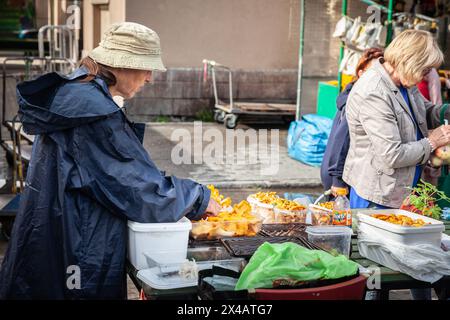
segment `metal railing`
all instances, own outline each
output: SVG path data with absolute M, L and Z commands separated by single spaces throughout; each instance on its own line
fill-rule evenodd
M 75 39 L 75 34 L 73 29 L 67 25 L 45 25 L 39 29 L 38 36 L 38 40 L 39 58 L 47 58 L 47 62 L 52 62 L 47 65 L 46 72 L 59 71 L 69 73 L 73 70 L 78 60 L 78 43 Z M 48 54 L 46 55 L 44 44 L 44 42 L 48 42 Z M 72 63 L 67 64 L 68 60 Z

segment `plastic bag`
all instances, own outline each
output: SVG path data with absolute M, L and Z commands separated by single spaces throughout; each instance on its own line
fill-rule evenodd
M 258 248 L 243 271 L 236 286 L 235 290 L 263 288 L 272 288 L 278 286 L 279 283 L 294 284 L 303 281 L 325 280 L 330 279 L 337 279 L 355 275 L 358 271 L 358 264 L 348 259 L 342 255 L 335 257 L 325 251 L 317 250 L 310 250 L 291 242 L 279 244 L 271 244 L 267 242 Z
M 361 17 L 357 17 L 353 22 L 352 26 L 349 28 L 346 34 L 345 39 L 346 37 L 346 42 L 351 43 L 352 43 L 352 39 L 356 40 L 356 39 L 359 34 L 361 27 Z
M 349 17 L 347 16 L 342 16 L 342 18 L 337 23 L 333 34 L 332 37 L 336 38 L 340 38 L 345 36 L 351 27 L 352 27 L 353 23 Z
M 322 116 L 310 114 L 303 116 L 301 121 L 292 121 L 288 131 L 287 143 L 289 156 L 304 163 L 314 166 L 320 166 L 328 140 L 332 125 L 332 120 Z
M 344 57 L 339 67 L 339 72 L 341 72 L 348 75 L 356 75 L 356 68 L 359 61 L 362 55 L 360 52 L 355 51 L 351 49 L 346 49 L 344 52 Z
M 386 239 L 384 235 L 373 228 L 366 230 L 366 224 L 361 224 L 358 230 L 358 246 L 359 252 L 362 256 L 367 258 L 391 269 L 404 273 L 417 280 L 426 282 L 433 283 L 439 280 L 444 276 L 450 276 L 450 252 L 446 252 L 440 248 L 432 245 L 424 244 L 407 245 L 394 241 Z
M 371 47 L 369 43 L 374 36 L 377 31 L 378 25 L 376 24 L 369 23 L 365 25 L 364 29 L 360 34 L 356 42 L 358 49 L 363 50 L 367 49 Z

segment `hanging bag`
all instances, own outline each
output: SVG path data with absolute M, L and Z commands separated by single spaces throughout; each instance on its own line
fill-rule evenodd
M 352 26 L 350 27 L 345 36 L 345 40 L 344 41 L 348 43 L 351 43 L 353 38 L 358 36 L 361 26 L 361 17 L 357 17 L 353 22 Z M 355 39 L 356 41 L 356 38 Z
M 347 33 L 352 26 L 353 24 L 352 20 L 348 17 L 347 16 L 343 16 L 337 23 L 333 34 L 332 37 L 337 38 L 344 38 Z

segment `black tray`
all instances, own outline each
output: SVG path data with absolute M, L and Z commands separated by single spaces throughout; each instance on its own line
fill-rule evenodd
M 257 236 L 253 237 L 245 237 L 233 238 L 221 239 L 221 242 L 230 254 L 236 257 L 250 258 L 254 253 L 263 243 L 267 242 L 272 243 L 276 243 L 293 242 L 308 249 L 315 250 L 322 250 L 320 247 L 312 243 L 305 238 L 301 237 L 274 237 Z
M 211 240 L 201 240 L 190 238 L 189 237 L 188 247 L 192 248 L 211 247 L 222 247 L 222 244 L 219 239 Z
M 310 226 L 309 224 L 299 223 L 289 223 L 287 224 L 263 224 L 261 230 L 259 234 L 263 236 L 274 237 L 306 237 L 306 227 Z

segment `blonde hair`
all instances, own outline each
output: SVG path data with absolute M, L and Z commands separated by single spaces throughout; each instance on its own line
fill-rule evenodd
M 413 86 L 420 82 L 426 74 L 424 74 L 428 69 L 437 68 L 443 63 L 444 58 L 443 54 L 435 40 L 429 32 L 420 30 L 406 30 L 397 36 L 386 49 L 384 55 L 384 59 L 392 65 L 398 74 L 403 85 L 408 86 Z

